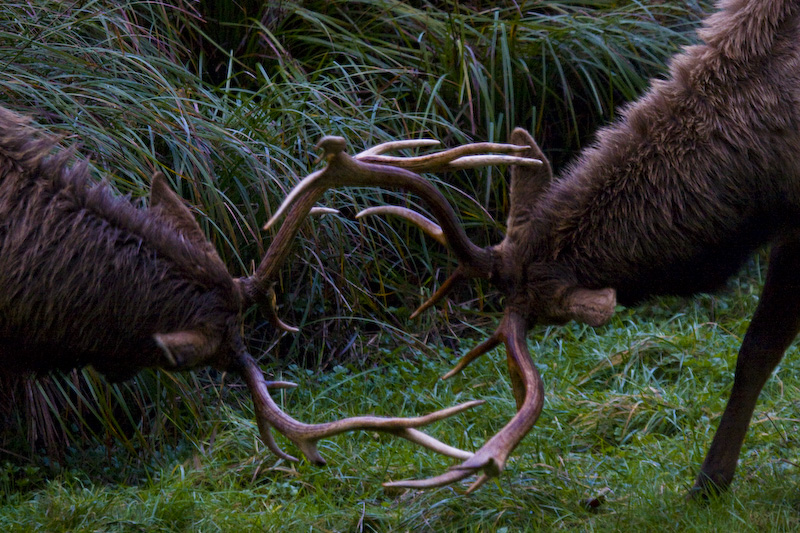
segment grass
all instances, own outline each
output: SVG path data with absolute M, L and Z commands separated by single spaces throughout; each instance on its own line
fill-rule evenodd
M 758 269 L 754 265 L 720 297 L 703 296 L 693 300 L 663 299 L 635 310 L 622 310 L 605 328 L 572 327 L 535 329 L 528 342 L 546 385 L 546 403 L 540 420 L 514 453 L 504 474 L 469 497 L 456 486 L 424 492 L 381 489 L 382 481 L 433 475 L 446 469 L 450 461 L 386 436 L 360 433 L 322 441 L 320 449 L 330 463 L 324 467 L 275 461 L 259 442 L 248 398 L 237 383 L 217 405 L 218 418 L 207 421 L 178 447 L 166 447 L 144 464 L 140 455 L 119 451 L 109 456 L 106 447 L 72 452 L 55 473 L 43 467 L 5 465 L 0 471 L 0 527 L 5 531 L 144 531 L 265 531 L 794 531 L 800 526 L 796 486 L 800 479 L 796 463 L 800 361 L 794 346 L 762 393 L 731 491 L 704 505 L 684 501 L 730 391 L 736 351 L 759 292 Z M 279 400 L 287 411 L 306 422 L 364 413 L 413 415 L 472 398 L 486 399 L 486 405 L 430 428 L 433 435 L 466 449 L 475 449 L 508 420 L 515 410 L 501 350 L 482 359 L 448 382 L 437 381 L 458 356 L 440 345 L 432 353 L 385 344 L 373 347 L 369 364 L 340 365 L 327 374 L 290 365 L 281 376 L 301 384 L 297 390 L 282 393 Z M 457 352 L 465 351 L 474 341 L 463 341 Z

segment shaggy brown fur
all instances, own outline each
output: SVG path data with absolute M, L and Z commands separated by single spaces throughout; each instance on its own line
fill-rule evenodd
M 149 210 L 136 209 L 124 199 L 115 198 L 106 186 L 88 184 L 86 164 L 68 165 L 72 152 L 55 150 L 53 141 L 36 135 L 25 119 L 0 108 L 0 362 L 6 371 L 44 371 L 92 365 L 112 380 L 127 379 L 144 367 L 180 369 L 209 364 L 225 370 L 243 350 L 238 324 L 242 305 L 240 290 L 182 202 L 169 189 L 161 176 L 154 179 Z
M 618 123 L 599 132 L 597 141 L 562 176 L 551 181 L 550 169 L 512 169 L 512 206 L 506 239 L 494 249 L 494 265 L 490 277 L 507 296 L 507 305 L 527 317 L 529 324 L 576 319 L 599 325 L 613 314 L 614 291 L 620 302 L 630 306 L 656 294 L 687 295 L 717 289 L 758 248 L 774 242 L 766 287 L 740 352 L 732 396 L 695 487 L 700 491 L 725 487 L 731 482 L 742 442 L 760 389 L 800 328 L 800 58 L 800 3 L 796 0 L 724 0 L 699 33 L 703 43 L 686 49 L 672 61 L 669 78 L 653 82 L 648 93 L 625 109 Z M 541 152 L 526 132 L 517 129 L 511 142 L 532 145 L 529 155 L 541 156 Z M 586 304 L 575 306 L 575 297 Z

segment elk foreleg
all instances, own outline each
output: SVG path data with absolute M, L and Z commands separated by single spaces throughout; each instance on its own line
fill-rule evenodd
M 692 495 L 706 495 L 726 489 L 732 481 L 740 452 L 759 394 L 767 380 L 800 329 L 800 238 L 795 237 L 775 245 L 770 255 L 769 266 L 765 284 L 758 307 L 750 324 L 739 352 L 731 395 L 698 477 L 692 490 Z

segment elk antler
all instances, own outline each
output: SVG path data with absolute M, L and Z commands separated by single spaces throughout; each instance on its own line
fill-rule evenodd
M 404 158 L 381 155 L 390 150 L 431 146 L 439 142 L 430 140 L 389 142 L 369 149 L 352 158 L 345 153 L 345 140 L 338 137 L 324 137 L 317 146 L 324 149 L 327 166 L 303 179 L 288 196 L 267 225 L 272 225 L 281 214 L 288 213 L 254 275 L 238 280 L 247 301 L 264 304 L 272 321 L 277 327 L 289 331 L 293 329 L 280 321 L 275 310 L 275 295 L 272 286 L 301 224 L 326 189 L 340 185 L 377 185 L 410 189 L 425 198 L 443 213 L 439 218 L 449 236 L 448 241 L 458 257 L 478 272 L 488 272 L 486 252 L 469 241 L 459 224 L 451 207 L 436 189 L 413 171 L 446 171 L 497 164 L 541 164 L 534 160 L 504 154 L 526 150 L 524 146 L 488 143 L 472 144 L 425 156 Z M 316 446 L 318 440 L 344 432 L 359 430 L 372 430 L 391 433 L 448 456 L 464 460 L 471 458 L 472 454 L 447 445 L 416 429 L 478 405 L 484 401 L 472 401 L 416 418 L 387 418 L 368 416 L 357 417 L 321 424 L 304 424 L 283 413 L 268 394 L 268 389 L 289 386 L 282 382 L 266 382 L 252 357 L 245 353 L 240 356 L 239 367 L 253 395 L 257 420 L 262 439 L 272 452 L 286 460 L 297 460 L 277 446 L 270 430 L 272 426 L 290 439 L 308 459 L 317 464 L 325 463 Z M 484 154 L 497 151 L 501 154 Z
M 477 277 L 487 277 L 489 269 L 489 254 L 469 241 L 448 202 L 434 187 L 414 172 L 452 171 L 500 164 L 541 165 L 540 160 L 506 154 L 527 151 L 527 146 L 492 143 L 474 143 L 427 155 L 415 157 L 398 157 L 382 155 L 388 151 L 439 145 L 438 141 L 428 139 L 396 141 L 380 144 L 351 157 L 345 153 L 346 141 L 340 137 L 325 136 L 316 145 L 324 150 L 323 158 L 327 160 L 327 166 L 303 179 L 289 194 L 264 228 L 270 228 L 283 214 L 288 213 L 255 273 L 251 277 L 238 279 L 246 302 L 258 303 L 265 309 L 272 324 L 283 331 L 295 332 L 296 328 L 286 325 L 278 318 L 272 287 L 300 227 L 317 201 L 327 189 L 340 185 L 398 187 L 414 191 L 431 204 L 442 224 L 442 232 L 457 258 L 470 269 L 470 275 Z
M 473 277 L 487 277 L 490 270 L 490 254 L 485 250 L 473 244 L 466 235 L 449 203 L 434 186 L 419 176 L 416 172 L 440 172 L 502 164 L 529 165 L 540 165 L 542 161 L 507 154 L 525 151 L 529 147 L 508 144 L 488 143 L 474 143 L 423 156 L 413 157 L 397 157 L 382 155 L 385 151 L 431 146 L 439 142 L 431 140 L 397 141 L 381 144 L 352 157 L 345 153 L 346 143 L 342 137 L 324 137 L 316 146 L 323 149 L 327 166 L 303 179 L 290 193 L 265 227 L 269 227 L 288 210 L 287 220 L 279 230 L 294 222 L 295 214 L 308 209 L 327 189 L 338 186 L 368 186 L 397 187 L 416 193 L 430 204 L 452 251 Z M 256 276 L 267 274 L 266 270 L 262 273 L 256 272 Z
M 319 424 L 306 424 L 298 421 L 281 411 L 269 394 L 268 388 L 287 388 L 295 385 L 287 382 L 267 382 L 255 361 L 249 354 L 244 353 L 239 360 L 239 369 L 246 381 L 254 401 L 256 418 L 262 439 L 269 449 L 278 456 L 287 460 L 296 461 L 296 458 L 283 452 L 277 445 L 269 429 L 274 427 L 292 441 L 311 462 L 321 465 L 326 463 L 315 445 L 320 439 L 351 431 L 362 430 L 371 430 L 389 433 L 408 440 L 447 456 L 459 459 L 467 459 L 471 457 L 471 453 L 452 447 L 414 428 L 421 427 L 454 415 L 485 402 L 481 400 L 472 401 L 431 413 L 425 416 L 412 418 L 391 418 L 372 416 L 360 416 Z
M 489 150 L 523 154 L 525 156 L 476 156 L 465 147 L 418 158 L 393 158 L 379 155 L 390 148 L 430 146 L 428 140 L 417 143 L 388 143 L 349 158 L 344 152 L 344 142 L 337 138 L 325 138 L 320 144 L 329 163 L 327 168 L 306 178 L 291 192 L 270 223 L 290 206 L 299 204 L 313 194 L 319 196 L 326 188 L 341 185 L 400 187 L 417 194 L 426 201 L 439 224 L 410 209 L 385 206 L 370 208 L 359 213 L 357 217 L 378 214 L 399 215 L 409 220 L 435 239 L 450 248 L 459 261 L 458 268 L 433 295 L 411 316 L 416 316 L 442 298 L 458 280 L 468 277 L 488 277 L 491 271 L 491 256 L 488 250 L 477 247 L 467 238 L 450 205 L 437 189 L 414 173 L 374 169 L 373 163 L 398 165 L 408 170 L 429 171 L 507 163 L 517 166 L 538 166 L 542 163 L 530 149 L 530 145 L 497 145 L 486 143 L 471 145 L 474 149 Z M 543 384 L 531 360 L 526 344 L 527 320 L 517 312 L 508 310 L 496 332 L 464 356 L 443 378 L 452 376 L 480 356 L 502 343 L 506 346 L 508 364 L 518 412 L 506 425 L 474 454 L 445 474 L 424 480 L 410 480 L 385 483 L 389 487 L 430 488 L 453 483 L 483 471 L 469 489 L 469 493 L 502 471 L 510 454 L 537 421 L 543 405 Z M 521 137 L 515 132 L 515 140 Z
M 490 478 L 498 476 L 503 469 L 510 454 L 536 422 L 542 409 L 544 396 L 542 381 L 532 362 L 526 343 L 527 324 L 524 318 L 516 312 L 508 311 L 501 322 L 496 332 L 486 341 L 467 354 L 445 378 L 453 375 L 465 367 L 469 362 L 503 342 L 506 346 L 508 365 L 518 412 L 504 427 L 480 448 L 476 453 L 459 465 L 451 468 L 447 473 L 424 480 L 408 480 L 384 483 L 385 487 L 420 488 L 433 488 L 453 483 L 481 471 L 484 471 L 466 492 L 470 493 L 480 487 Z

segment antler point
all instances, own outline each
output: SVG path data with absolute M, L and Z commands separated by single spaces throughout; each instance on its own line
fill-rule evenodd
M 324 150 L 325 155 L 332 155 L 346 150 L 347 143 L 343 137 L 337 136 L 324 136 L 317 144 L 314 148 Z

